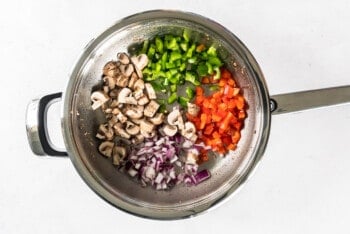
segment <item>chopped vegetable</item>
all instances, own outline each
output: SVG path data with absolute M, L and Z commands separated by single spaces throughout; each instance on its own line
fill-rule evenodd
M 203 147 L 194 144 L 180 135 L 176 135 L 172 137 L 164 136 L 160 138 L 155 137 L 135 147 L 123 162 L 123 169 L 132 177 L 137 177 L 143 186 L 152 185 L 158 190 L 163 190 L 171 188 L 177 184 L 184 183 L 188 185 L 196 185 L 211 177 L 208 170 L 203 170 L 198 172 L 198 166 L 194 160 L 193 162 L 193 157 L 197 157 L 199 153 L 198 148 L 202 151 Z M 185 152 L 187 158 L 181 159 L 179 155 L 180 152 Z
M 139 52 L 143 52 L 147 54 L 149 58 L 149 62 L 146 69 L 143 70 L 144 81 L 157 81 L 151 83 L 154 87 L 154 89 L 160 90 L 164 93 L 168 93 L 169 103 L 173 103 L 176 97 L 182 97 L 178 92 L 182 89 L 176 87 L 191 83 L 196 86 L 200 85 L 201 77 L 214 75 L 214 79 L 218 79 L 220 76 L 220 68 L 223 64 L 217 54 L 217 50 L 214 46 L 210 46 L 207 49 L 205 44 L 195 44 L 190 38 L 190 30 L 184 30 L 182 36 L 177 36 L 168 34 L 163 36 L 157 36 L 152 40 L 147 40 L 142 43 Z M 193 98 L 192 94 L 186 92 L 187 97 L 179 98 L 176 100 L 183 106 L 185 99 Z
M 219 74 L 221 74 L 218 86 L 214 86 L 217 91 L 208 96 L 204 96 L 204 91 L 202 87 L 196 87 L 196 92 L 195 103 L 200 109 L 198 116 L 192 116 L 187 113 L 187 119 L 194 123 L 199 135 L 199 141 L 203 141 L 205 145 L 210 146 L 213 151 L 222 154 L 228 153 L 227 151 L 235 149 L 240 138 L 240 132 L 243 126 L 243 122 L 246 117 L 246 107 L 245 100 L 235 82 L 230 72 L 226 69 L 222 69 Z M 210 83 L 210 79 L 206 79 L 203 81 Z M 203 157 L 207 157 L 206 152 Z M 200 159 L 201 161 L 205 161 L 204 159 Z

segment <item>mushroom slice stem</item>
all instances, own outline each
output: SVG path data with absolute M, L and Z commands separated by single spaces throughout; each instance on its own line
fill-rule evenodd
M 144 110 L 144 115 L 148 117 L 153 117 L 159 108 L 161 106 L 158 103 L 153 100 L 151 100 L 147 105 Z
M 157 97 L 155 91 L 153 87 L 150 83 L 145 83 L 145 88 L 147 92 L 148 97 L 150 98 L 148 99 L 156 99 Z
M 136 73 L 134 72 L 133 72 L 130 77 L 129 79 L 128 86 L 129 88 L 133 89 L 135 88 L 133 88 L 135 83 L 138 79 L 138 77 Z

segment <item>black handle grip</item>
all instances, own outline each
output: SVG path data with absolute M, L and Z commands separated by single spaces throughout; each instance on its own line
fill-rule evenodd
M 49 138 L 47 130 L 47 108 L 51 103 L 53 101 L 56 99 L 60 99 L 62 97 L 62 93 L 60 92 L 61 93 L 56 93 L 48 95 L 45 96 L 41 98 L 39 102 L 38 113 L 38 133 L 40 142 L 43 150 L 45 154 L 52 156 L 68 156 L 67 152 L 59 151 L 55 150 L 52 146 L 51 141 L 50 143 Z

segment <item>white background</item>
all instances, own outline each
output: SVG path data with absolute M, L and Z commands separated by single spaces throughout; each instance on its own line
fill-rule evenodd
M 30 99 L 41 95 L 64 90 L 71 68 L 85 45 L 93 38 L 117 20 L 140 11 L 161 8 L 191 11 L 204 15 L 224 25 L 241 39 L 256 57 L 264 73 L 271 94 L 313 89 L 350 84 L 350 0 L 279 1 L 275 0 L 255 1 L 240 0 L 236 1 L 156 1 L 30 1 L 1 1 L 0 14 L 0 65 L 1 69 L 0 88 L 1 111 L 0 122 L 1 145 L 0 166 L 0 233 L 156 233 L 221 233 L 225 232 L 238 233 L 349 233 L 350 207 L 350 142 L 350 104 L 277 116 L 273 116 L 270 139 L 263 159 L 255 173 L 236 195 L 217 209 L 194 218 L 176 221 L 153 221 L 132 216 L 116 209 L 102 200 L 84 184 L 67 158 L 34 157 L 27 143 L 25 128 L 25 108 Z

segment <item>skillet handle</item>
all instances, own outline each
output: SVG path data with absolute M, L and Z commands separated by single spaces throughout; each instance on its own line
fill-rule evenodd
M 327 106 L 340 104 L 350 102 L 350 86 L 339 86 L 341 87 L 336 87 L 314 90 L 297 92 L 293 93 L 275 95 L 271 96 L 270 100 L 271 110 L 272 114 L 281 114 L 300 111 L 308 109 L 323 107 Z
M 47 111 L 50 106 L 54 103 L 61 100 L 62 93 L 56 93 L 54 94 L 47 95 L 40 98 L 34 99 L 28 104 L 26 114 L 26 128 L 28 140 L 31 148 L 34 154 L 39 155 L 62 156 L 67 156 L 66 152 L 58 150 L 51 142 L 48 134 L 47 127 Z

